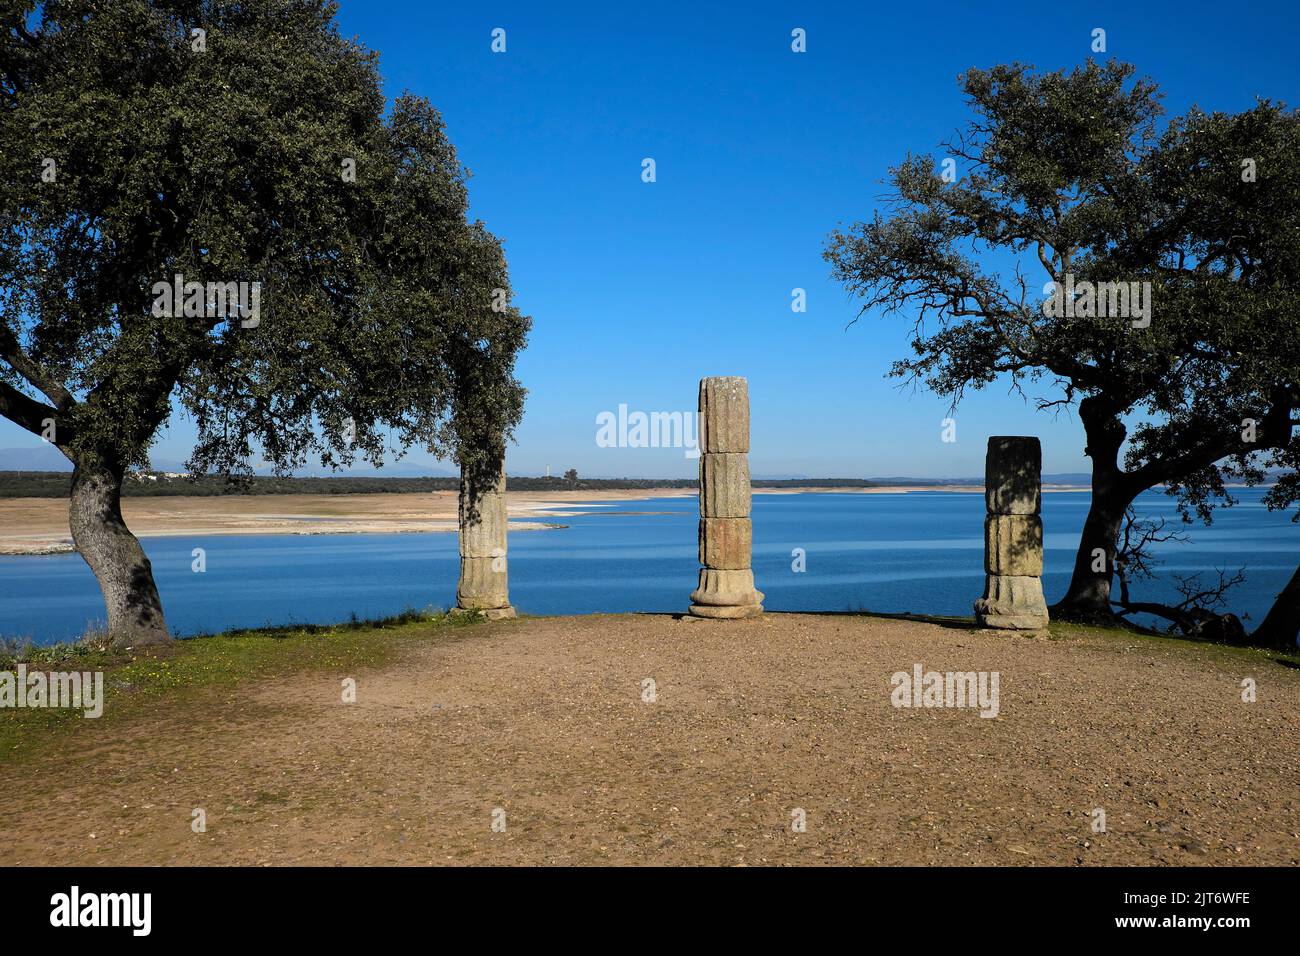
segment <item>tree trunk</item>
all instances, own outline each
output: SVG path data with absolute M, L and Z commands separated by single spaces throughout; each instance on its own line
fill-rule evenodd
M 1252 642 L 1277 647 L 1294 648 L 1300 641 L 1300 567 L 1277 597 L 1275 602 L 1262 623 L 1251 636 Z
M 75 546 L 95 574 L 106 604 L 109 634 L 115 646 L 137 646 L 163 643 L 170 640 L 150 563 L 136 537 L 129 531 L 122 517 L 120 499 L 125 469 L 80 461 L 74 468 L 70 500 L 70 527 Z
M 1126 429 L 1119 417 L 1102 408 L 1094 396 L 1080 402 L 1080 417 L 1084 425 L 1088 443 L 1085 453 L 1092 459 L 1091 501 L 1077 552 L 1071 581 L 1065 596 L 1049 609 L 1053 618 L 1094 623 L 1113 621 L 1115 616 L 1111 603 L 1111 590 L 1118 537 L 1126 510 L 1142 489 L 1136 487 L 1118 467 L 1119 451 L 1126 436 Z
M 1115 615 L 1110 601 L 1116 545 L 1125 510 L 1132 499 L 1111 493 L 1100 497 L 1095 489 L 1080 541 L 1070 584 L 1066 594 L 1051 610 L 1052 617 L 1077 621 L 1104 622 Z

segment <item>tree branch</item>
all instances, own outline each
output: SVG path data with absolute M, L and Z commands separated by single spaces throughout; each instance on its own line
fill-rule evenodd
M 19 374 L 34 387 L 38 389 L 64 413 L 72 409 L 76 403 L 72 395 L 61 382 L 39 363 L 30 358 L 22 348 L 12 330 L 4 324 L 0 324 L 0 356 Z

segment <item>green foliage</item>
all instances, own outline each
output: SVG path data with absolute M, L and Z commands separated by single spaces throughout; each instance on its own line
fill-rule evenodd
M 71 459 L 121 469 L 141 461 L 176 396 L 199 427 L 192 469 L 245 474 L 257 454 L 284 471 L 316 458 L 328 467 L 420 445 L 441 457 L 479 460 L 485 445 L 500 447 L 521 415 L 523 391 L 513 377 L 514 356 L 523 345 L 529 320 L 508 304 L 509 282 L 500 245 L 481 224 L 468 222 L 465 176 L 436 111 L 420 98 L 402 97 L 386 117 L 375 55 L 337 33 L 333 4 L 318 0 L 104 0 L 6 4 L 0 23 L 0 100 L 0 413 L 39 434 L 44 418 L 57 420 L 56 443 Z M 255 328 L 227 316 L 156 316 L 153 286 L 177 274 L 191 282 L 261 282 L 261 312 Z M 194 29 L 204 29 L 206 50 L 195 51 Z M 56 165 L 52 183 L 41 176 L 46 158 Z M 495 289 L 505 290 L 505 308 L 492 309 Z
M 1284 106 L 1264 101 L 1241 115 L 1190 113 L 1157 130 L 1160 109 L 1157 89 L 1123 64 L 1089 64 L 1073 71 L 1037 74 L 1020 64 L 966 72 L 961 81 L 975 117 L 947 152 L 959 162 L 960 179 L 946 182 L 927 157 L 908 157 L 892 174 L 894 191 L 885 213 L 832 234 L 825 253 L 835 276 L 870 309 L 907 312 L 915 321 L 911 356 L 894 363 L 892 374 L 958 400 L 1006 375 L 1018 392 L 1037 385 L 1036 404 L 1044 410 L 1078 405 L 1103 486 L 1122 488 L 1121 497 L 1162 483 L 1208 520 L 1213 499 L 1230 500 L 1222 479 L 1231 472 L 1262 481 L 1265 467 L 1293 467 L 1298 452 L 1291 421 L 1300 403 L 1300 315 L 1295 280 L 1300 261 L 1300 118 Z M 1044 315 L 1043 280 L 1064 283 L 1068 274 L 1078 282 L 1151 282 L 1151 324 L 1144 328 L 1113 312 L 1087 318 Z M 1124 418 L 1137 418 L 1122 473 L 1113 464 L 1127 434 Z M 1296 497 L 1295 483 L 1286 478 L 1269 496 L 1278 504 Z M 1253 444 L 1241 436 L 1246 418 L 1259 423 Z M 1243 180 L 1245 158 L 1254 158 L 1256 179 Z
M 1263 499 L 1270 508 L 1285 508 L 1300 498 L 1300 438 L 1291 434 L 1300 405 L 1300 175 L 1294 163 L 1300 148 L 1300 116 L 1283 106 L 1265 101 L 1240 114 L 1207 114 L 1195 109 L 1174 121 L 1144 163 L 1150 193 L 1134 204 L 1136 218 L 1144 223 L 1117 252 L 1121 260 L 1157 259 L 1177 320 L 1192 331 L 1177 374 L 1157 389 L 1159 411 L 1167 418 L 1162 429 L 1144 423 L 1135 430 L 1132 460 L 1173 455 L 1179 447 L 1193 444 L 1206 421 L 1223 422 L 1240 433 L 1247 418 L 1259 433 L 1253 448 L 1236 441 L 1231 458 L 1172 476 L 1168 484 L 1184 509 L 1193 509 L 1207 520 L 1215 499 L 1232 501 L 1224 480 L 1237 479 L 1252 484 L 1275 478 Z

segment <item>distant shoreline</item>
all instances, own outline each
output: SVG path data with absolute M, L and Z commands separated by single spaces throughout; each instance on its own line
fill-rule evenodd
M 253 495 L 334 495 L 457 492 L 460 480 L 454 476 L 337 475 L 326 477 L 295 477 L 251 476 L 239 484 L 219 476 L 193 477 L 185 473 L 155 471 L 130 473 L 123 486 L 123 497 L 219 497 Z M 509 490 L 521 492 L 541 492 L 549 495 L 594 492 L 629 491 L 640 493 L 698 489 L 697 478 L 587 478 L 536 477 L 511 474 L 508 480 Z M 940 479 L 887 476 L 871 478 L 808 478 L 786 479 L 752 477 L 752 488 L 793 491 L 880 489 L 942 490 L 982 485 L 982 477 L 972 476 Z M 0 468 L 0 498 L 65 498 L 69 493 L 71 472 L 6 471 Z M 1043 483 L 1053 485 L 1087 485 L 1091 481 L 1085 474 L 1043 474 Z
M 454 491 L 334 494 L 124 497 L 123 512 L 128 525 L 139 538 L 190 536 L 452 533 L 457 532 L 457 495 Z M 588 507 L 659 498 L 696 497 L 696 489 L 675 487 L 651 487 L 638 489 L 550 491 L 507 491 L 507 505 L 511 531 L 549 530 L 567 527 L 554 519 L 587 513 Z M 66 498 L 0 498 L 0 556 L 48 555 L 74 552 L 69 534 Z M 982 494 L 980 485 L 888 486 L 865 487 L 802 487 L 754 488 L 754 495 L 785 495 L 811 493 L 900 494 L 923 492 Z M 1088 490 L 1082 486 L 1044 486 L 1044 492 Z

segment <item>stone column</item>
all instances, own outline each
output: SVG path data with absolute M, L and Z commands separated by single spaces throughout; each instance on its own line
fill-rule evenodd
M 989 439 L 986 461 L 986 485 L 985 556 L 986 585 L 984 595 L 975 605 L 976 621 L 985 628 L 1033 630 L 1045 628 L 1049 619 L 1041 582 L 1043 566 L 1043 529 L 1040 515 L 1041 497 L 1041 446 L 1036 437 L 995 436 Z
M 505 477 L 503 460 L 496 478 L 490 485 L 476 487 L 462 468 L 459 499 L 460 576 L 457 591 L 457 610 L 476 611 L 493 620 L 516 617 L 516 612 L 509 602 L 507 564 L 507 513 L 505 499 Z
M 749 441 L 749 406 L 747 380 L 739 377 L 714 377 L 701 379 L 699 394 L 700 464 L 700 488 L 699 561 L 704 566 L 700 571 L 698 588 L 691 594 L 690 615 L 721 620 L 761 616 L 763 594 L 755 589 L 751 563 L 752 541 L 750 476 L 748 463 Z

